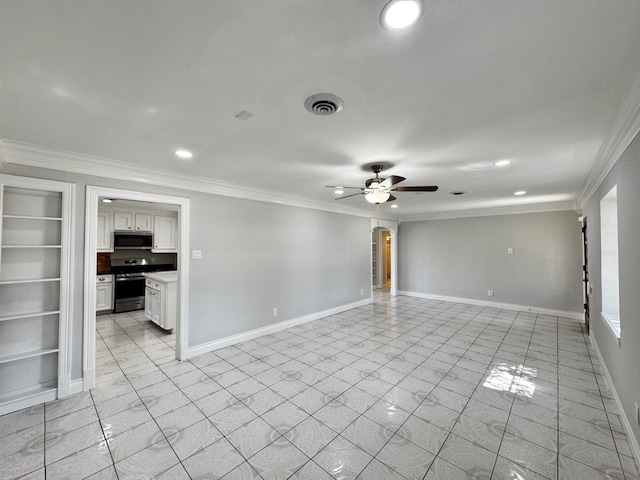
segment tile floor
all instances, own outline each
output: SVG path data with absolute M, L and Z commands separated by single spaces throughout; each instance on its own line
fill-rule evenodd
M 373 304 L 248 341 L 180 363 L 173 358 L 174 335 L 165 335 L 137 313 L 100 316 L 97 323 L 97 387 L 91 391 L 0 417 L 0 479 L 40 479 L 277 479 L 446 480 L 450 479 L 541 480 L 640 479 L 618 412 L 592 349 L 577 321 L 534 314 L 405 297 L 392 297 L 376 291 Z

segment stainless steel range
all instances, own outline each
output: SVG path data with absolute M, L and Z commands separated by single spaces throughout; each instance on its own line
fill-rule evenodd
M 114 296 L 115 298 L 115 312 L 118 313 L 144 309 L 145 305 L 145 279 L 144 274 L 153 272 L 170 271 L 175 269 L 174 264 L 163 264 L 151 263 L 145 258 L 134 258 L 130 259 L 111 259 L 111 272 L 115 274 Z

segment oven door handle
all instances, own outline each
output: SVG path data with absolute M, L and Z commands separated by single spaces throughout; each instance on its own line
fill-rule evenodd
M 145 277 L 125 277 L 123 278 L 116 278 L 116 282 L 131 281 L 144 281 L 145 279 Z

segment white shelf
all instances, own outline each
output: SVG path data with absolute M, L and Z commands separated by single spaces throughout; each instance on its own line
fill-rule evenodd
M 60 314 L 60 310 L 53 310 L 51 311 L 44 311 L 28 313 L 21 314 L 2 317 L 0 317 L 0 322 L 5 321 L 24 319 L 42 316 L 47 316 Z
M 62 217 L 55 217 L 37 216 L 21 215 L 7 214 L 3 214 L 2 217 L 7 219 L 11 219 L 34 220 L 57 221 L 62 221 Z
M 56 348 L 52 348 L 48 349 L 43 349 L 5 356 L 0 356 L 0 364 L 31 358 L 41 356 L 57 353 L 60 351 Z
M 60 249 L 63 247 L 60 245 L 31 245 L 25 244 L 23 245 L 2 245 L 3 250 L 4 249 Z
M 0 415 L 1 415 L 49 401 L 57 399 L 57 388 L 55 384 L 36 385 L 26 390 L 21 390 L 17 392 L 9 392 L 4 394 L 0 394 Z
M 53 282 L 60 281 L 60 278 L 52 277 L 54 278 L 44 278 L 32 279 L 10 280 L 1 280 L 0 285 L 23 284 L 37 283 L 48 282 Z

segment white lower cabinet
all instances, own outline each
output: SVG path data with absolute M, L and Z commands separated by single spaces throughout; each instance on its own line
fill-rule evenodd
M 96 281 L 96 312 L 113 311 L 113 295 L 114 291 L 113 286 L 113 275 L 98 275 Z
M 177 315 L 177 272 L 163 272 L 154 274 L 148 274 L 145 283 L 145 316 L 150 320 L 165 330 L 172 330 L 176 327 Z

